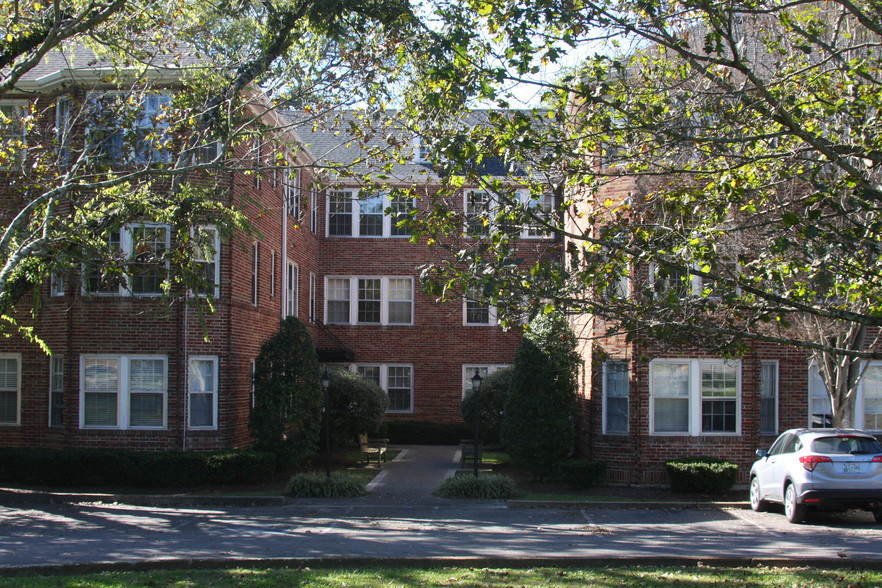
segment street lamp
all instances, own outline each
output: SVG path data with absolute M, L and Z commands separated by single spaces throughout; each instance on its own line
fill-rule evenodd
M 326 367 L 321 376 L 320 380 L 323 392 L 323 427 L 324 441 L 325 463 L 326 475 L 329 480 L 331 476 L 330 461 L 330 442 L 329 419 L 329 394 L 330 376 Z
M 480 446 L 481 442 L 480 437 L 480 390 L 482 378 L 477 367 L 474 375 L 471 379 L 473 392 L 475 399 L 475 411 L 474 434 L 474 451 L 473 455 L 474 471 L 474 476 L 478 477 L 478 464 L 480 457 Z

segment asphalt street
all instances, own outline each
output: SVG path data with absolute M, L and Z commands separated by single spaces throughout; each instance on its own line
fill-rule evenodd
M 368 498 L 331 501 L 299 501 L 283 506 L 241 507 L 150 507 L 116 503 L 0 504 L 0 570 L 19 571 L 25 568 L 70 569 L 94 564 L 115 566 L 214 565 L 221 561 L 240 562 L 275 560 L 286 565 L 307 562 L 419 560 L 456 560 L 609 563 L 619 560 L 726 561 L 794 561 L 808 564 L 830 562 L 882 565 L 882 529 L 868 512 L 816 513 L 806 525 L 790 525 L 780 512 L 757 513 L 743 508 L 678 508 L 658 505 L 646 508 L 527 508 L 494 501 L 445 501 L 428 493 L 448 472 L 453 456 L 453 449 L 436 453 L 411 452 L 399 464 L 389 464 Z M 426 464 L 434 460 L 437 466 L 434 474 Z

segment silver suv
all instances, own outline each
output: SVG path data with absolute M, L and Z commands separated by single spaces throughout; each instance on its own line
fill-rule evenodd
M 882 522 L 882 447 L 874 436 L 863 431 L 852 429 L 791 429 L 781 434 L 768 451 L 762 449 L 755 451 L 758 459 L 751 468 L 749 492 L 751 507 L 756 511 L 764 511 L 770 502 L 783 504 L 786 517 L 790 522 L 797 523 L 804 521 L 808 507 L 836 510 L 859 508 L 873 512 L 876 522 Z

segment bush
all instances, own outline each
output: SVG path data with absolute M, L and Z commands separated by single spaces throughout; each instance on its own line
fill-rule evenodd
M 353 476 L 334 471 L 329 479 L 326 474 L 313 472 L 293 475 L 289 484 L 289 494 L 294 497 L 305 498 L 348 498 L 362 496 L 366 493 L 364 482 Z
M 85 449 L 4 449 L 0 451 L 0 481 L 6 482 L 70 487 L 75 486 L 130 486 L 163 487 L 187 486 L 234 482 L 254 482 L 272 479 L 275 472 L 276 461 L 272 454 L 252 451 L 231 451 L 204 453 L 190 452 L 138 452 L 118 450 Z
M 438 496 L 445 498 L 490 499 L 506 499 L 515 496 L 517 491 L 513 480 L 507 476 L 499 474 L 482 474 L 477 476 L 465 474 L 454 476 L 445 480 L 436 492 Z
M 576 402 L 577 374 L 580 358 L 576 350 L 576 338 L 564 315 L 555 313 L 539 316 L 526 327 L 515 361 L 511 387 L 505 409 L 502 433 L 502 443 L 513 462 L 530 470 L 536 480 L 544 480 L 556 475 L 560 462 L 564 460 L 572 449 L 575 437 L 573 424 Z
M 567 460 L 560 463 L 560 472 L 561 480 L 572 488 L 588 488 L 599 484 L 602 480 L 606 470 L 606 464 L 598 460 Z
M 670 482 L 672 492 L 687 493 L 716 494 L 729 490 L 735 482 L 739 465 L 721 459 L 700 457 L 673 460 L 666 462 L 665 466 Z
M 393 444 L 442 445 L 458 445 L 461 439 L 470 438 L 473 434 L 473 429 L 463 423 L 449 424 L 415 421 L 389 421 L 385 423 L 388 437 Z
M 372 433 L 379 428 L 388 405 L 388 396 L 374 381 L 351 371 L 340 369 L 330 370 L 329 401 L 330 431 L 332 445 L 338 447 L 351 445 L 360 433 Z

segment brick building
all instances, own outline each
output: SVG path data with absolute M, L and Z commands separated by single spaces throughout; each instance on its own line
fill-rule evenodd
M 433 185 L 434 177 L 414 136 L 413 161 L 398 164 L 390 178 L 367 186 L 344 173 L 316 176 L 313 163 L 350 162 L 356 154 L 336 132 L 298 128 L 258 103 L 250 113 L 267 128 L 275 128 L 234 149 L 238 165 L 210 172 L 218 197 L 244 211 L 257 231 L 251 236 L 238 232 L 224 239 L 210 223 L 198 228 L 214 236 L 215 254 L 205 254 L 204 269 L 214 286 L 202 294 L 210 297 L 215 312 L 200 315 L 192 295 L 159 296 L 163 267 L 139 267 L 134 261 L 135 251 L 168 249 L 178 237 L 166 226 L 144 218 L 108 235 L 111 245 L 132 258 L 127 274 L 108 284 L 99 267 L 87 267 L 44 284 L 39 311 L 31 319 L 30 308 L 18 308 L 19 320 L 34 327 L 51 349 L 52 355 L 16 336 L 0 341 L 3 389 L 0 407 L 0 447 L 116 447 L 143 450 L 205 450 L 248 446 L 252 364 L 261 346 L 285 316 L 299 316 L 308 326 L 324 363 L 345 365 L 377 381 L 390 395 L 389 419 L 460 422 L 460 402 L 467 379 L 478 369 L 483 375 L 512 362 L 521 336 L 497 327 L 494 309 L 477 299 L 441 304 L 420 292 L 418 267 L 434 255 L 424 244 L 413 244 L 386 209 L 394 206 L 404 215 Z M 107 91 L 93 64 L 49 60 L 22 80 L 20 98 L 7 94 L 0 106 L 12 115 L 36 94 L 42 107 L 76 104 Z M 482 192 L 465 188 L 459 203 L 465 218 L 481 204 Z M 152 73 L 163 93 L 175 91 L 175 72 L 158 69 Z M 526 242 L 538 255 L 551 238 L 534 234 Z M 281 150 L 291 168 L 277 170 L 272 163 Z

